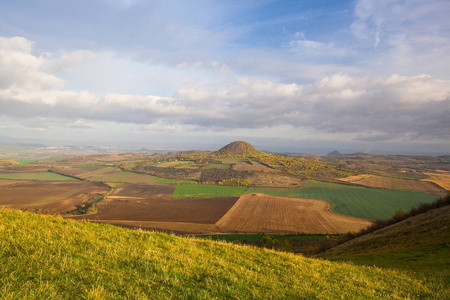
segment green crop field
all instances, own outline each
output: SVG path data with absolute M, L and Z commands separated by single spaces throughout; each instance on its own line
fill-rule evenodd
M 243 194 L 248 188 L 244 187 L 222 186 L 210 185 L 177 185 L 172 198 L 178 199 L 187 198 L 198 198 L 221 197 L 229 197 L 233 196 L 237 197 Z
M 373 220 L 381 219 L 379 220 L 387 219 L 393 216 L 396 210 L 400 209 L 407 211 L 421 203 L 429 203 L 435 201 L 434 197 L 423 192 L 395 190 L 358 188 L 356 189 L 301 189 L 300 196 L 303 198 L 324 200 L 333 204 L 331 211 L 342 214 L 351 216 Z
M 0 174 L 0 179 L 4 179 L 25 180 L 31 180 L 52 181 L 74 181 L 78 179 L 50 172 L 40 172 L 38 173 L 8 173 Z
M 156 179 L 152 182 L 155 184 L 191 184 L 196 183 L 195 181 L 191 180 L 173 179 L 170 179 L 166 178 L 155 177 Z
M 209 164 L 204 167 L 204 169 L 231 169 L 231 165 L 227 164 Z

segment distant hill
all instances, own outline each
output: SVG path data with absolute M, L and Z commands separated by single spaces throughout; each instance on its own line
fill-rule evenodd
M 1 209 L 0 214 L 0 287 L 2 299 L 296 299 L 385 299 L 389 298 L 408 299 L 422 298 L 431 299 L 447 299 L 448 291 L 438 284 L 419 279 L 407 274 L 376 268 L 369 268 L 302 257 L 298 255 L 191 238 L 186 238 L 121 228 L 110 225 L 79 222 L 58 217 Z
M 264 152 L 258 150 L 249 143 L 242 141 L 235 141 L 223 147 L 214 153 L 216 155 L 222 157 L 248 156 L 265 154 L 264 153 Z
M 448 205 L 406 219 L 400 222 L 354 239 L 333 248 L 320 255 L 321 257 L 336 260 L 349 260 L 357 264 L 366 265 L 374 265 L 382 267 L 399 268 L 430 275 L 436 275 L 442 278 L 450 287 L 450 206 Z
M 327 154 L 327 155 L 332 156 L 337 155 L 341 155 L 341 153 L 340 153 L 336 150 L 334 151 L 333 151 Z

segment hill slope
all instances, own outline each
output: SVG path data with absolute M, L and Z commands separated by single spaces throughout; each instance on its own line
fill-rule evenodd
M 399 268 L 430 275 L 442 277 L 446 284 L 450 286 L 450 205 L 436 209 L 434 209 L 407 219 L 395 224 L 362 236 L 333 248 L 321 255 L 320 257 L 343 260 L 350 260 L 355 263 L 363 265 L 374 265 L 382 267 L 388 267 Z
M 216 155 L 220 157 L 229 157 L 250 156 L 255 156 L 259 155 L 264 154 L 263 152 L 258 150 L 248 143 L 243 141 L 235 141 L 223 147 L 214 153 Z
M 433 283 L 426 283 L 402 273 L 370 267 L 361 267 L 306 258 L 290 254 L 214 242 L 129 230 L 108 225 L 85 223 L 55 217 L 0 209 L 0 297 L 6 299 L 40 298 L 53 299 L 168 299 L 197 299 L 224 298 L 228 299 L 327 298 L 363 298 L 378 299 L 401 298 L 447 298 L 447 291 Z

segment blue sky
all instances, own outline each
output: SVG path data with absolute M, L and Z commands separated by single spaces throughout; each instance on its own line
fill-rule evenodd
M 67 1 L 7 1 L 0 2 L 0 136 L 43 139 L 85 144 L 93 141 L 137 145 L 149 148 L 168 147 L 214 147 L 235 140 L 244 140 L 274 151 L 304 151 L 308 149 L 333 149 L 384 150 L 396 153 L 407 151 L 450 153 L 450 1 L 424 1 L 173 1 L 113 0 Z

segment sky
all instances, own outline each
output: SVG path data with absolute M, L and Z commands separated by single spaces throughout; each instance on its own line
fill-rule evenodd
M 450 13 L 450 0 L 361 0 L 349 1 L 319 0 L 290 1 L 262 0 L 194 0 L 190 1 L 98 0 L 59 1 L 53 0 L 2 0 L 0 4 L 0 136 L 87 145 L 94 143 L 134 147 L 203 149 L 216 147 L 237 140 L 244 140 L 264 149 L 281 152 L 382 151 L 393 153 L 409 152 L 450 154 Z

